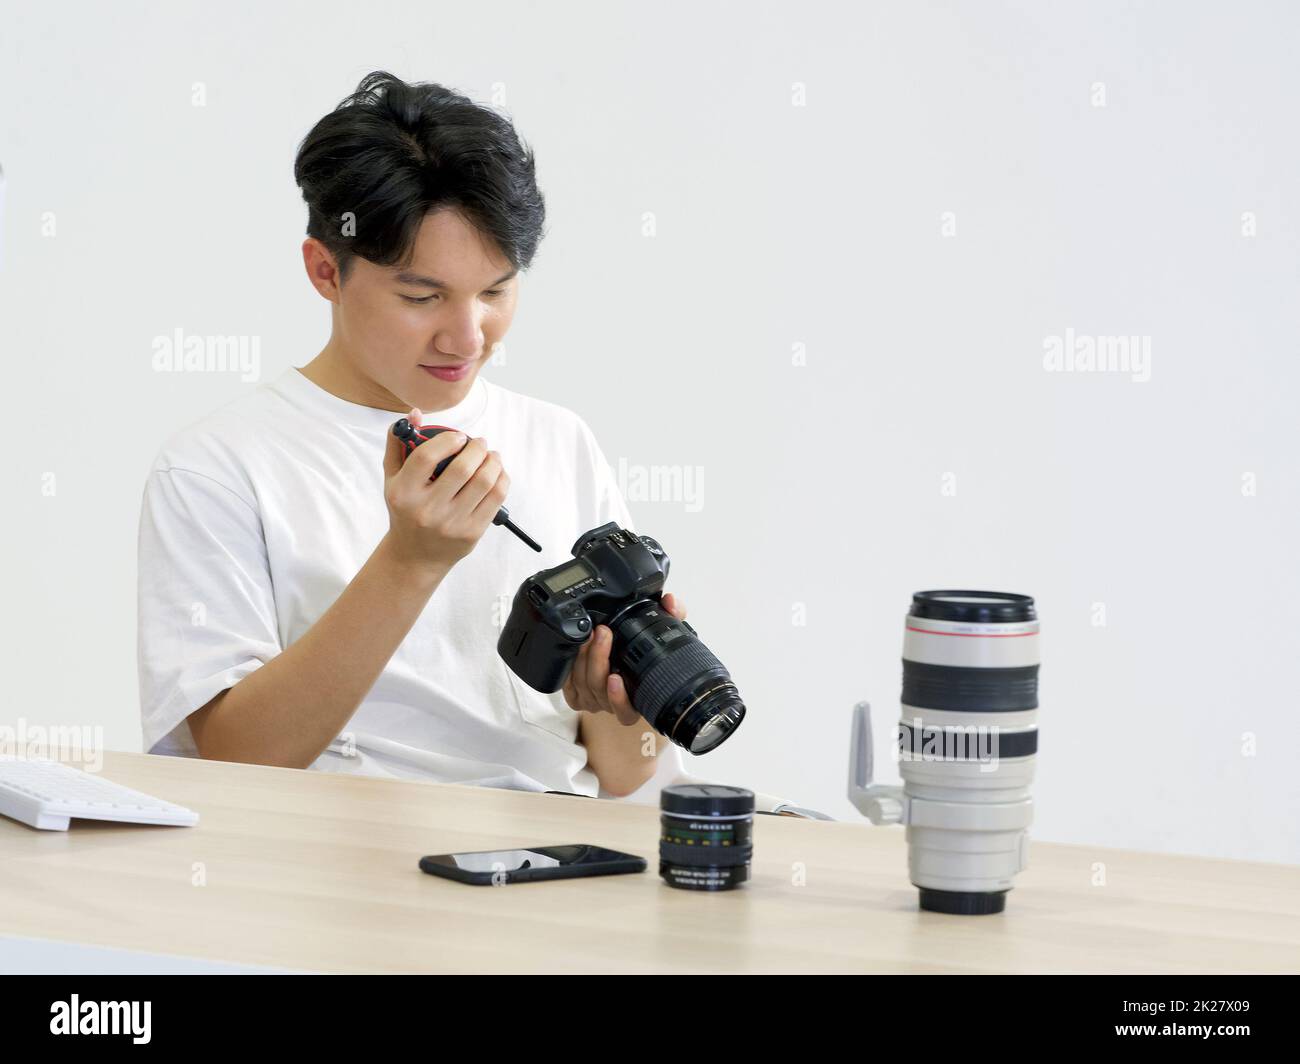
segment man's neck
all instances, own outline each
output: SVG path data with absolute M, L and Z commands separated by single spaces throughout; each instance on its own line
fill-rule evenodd
M 405 403 L 382 386 L 357 372 L 352 361 L 344 357 L 332 339 L 315 358 L 299 370 L 310 380 L 326 391 L 343 400 L 370 408 L 401 412 L 409 411 L 411 404 Z

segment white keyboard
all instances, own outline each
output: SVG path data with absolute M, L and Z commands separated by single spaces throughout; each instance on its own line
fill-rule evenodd
M 0 757 L 0 813 L 39 829 L 68 830 L 70 817 L 145 824 L 188 826 L 198 823 L 198 814 L 186 808 L 158 799 L 64 764 L 48 760 Z

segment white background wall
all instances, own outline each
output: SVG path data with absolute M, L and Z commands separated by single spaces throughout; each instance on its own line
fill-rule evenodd
M 694 625 L 734 672 L 751 710 L 737 737 L 690 769 L 854 817 L 843 792 L 849 708 L 870 697 L 883 744 L 897 703 L 903 614 L 915 589 L 967 585 L 1035 594 L 1045 629 L 1036 839 L 1300 862 L 1297 668 L 1300 604 L 1296 413 L 1300 262 L 1298 9 L 1289 3 L 637 4 L 258 3 L 54 5 L 5 1 L 0 48 L 0 160 L 8 176 L 0 289 L 4 414 L 4 721 L 101 725 L 110 748 L 138 749 L 135 660 L 135 543 L 141 484 L 162 438 L 251 386 L 233 375 L 153 372 L 152 338 L 173 331 L 260 336 L 263 380 L 312 358 L 327 337 L 328 310 L 304 278 L 298 251 L 306 218 L 291 170 L 300 137 L 372 68 L 444 83 L 505 107 L 537 153 L 550 224 L 494 381 L 580 411 L 615 464 L 703 469 L 703 502 L 630 500 L 641 528 L 663 541 Z M 1075 333 L 1150 337 L 1152 378 L 1044 371 L 1045 337 Z

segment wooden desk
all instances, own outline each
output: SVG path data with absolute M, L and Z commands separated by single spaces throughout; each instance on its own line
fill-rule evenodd
M 658 809 L 590 799 L 378 779 L 125 753 L 105 755 L 105 777 L 198 810 L 202 821 L 194 828 L 141 827 L 74 821 L 70 832 L 41 832 L 0 817 L 0 932 L 221 961 L 333 972 L 1300 972 L 1300 867 L 1169 856 L 1036 842 L 1004 914 L 972 918 L 918 912 L 916 890 L 907 881 L 903 829 L 757 815 L 753 881 L 736 891 L 709 895 L 670 889 L 657 876 Z M 493 888 L 461 885 L 420 873 L 416 862 L 422 854 L 573 842 L 599 843 L 647 857 L 647 873 Z M 1107 886 L 1091 886 L 1097 861 L 1105 862 Z

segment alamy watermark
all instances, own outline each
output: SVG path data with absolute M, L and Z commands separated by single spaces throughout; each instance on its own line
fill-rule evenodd
M 1068 327 L 1063 335 L 1049 335 L 1044 338 L 1043 369 L 1048 372 L 1087 373 L 1129 373 L 1133 382 L 1144 383 L 1151 379 L 1151 337 L 1143 335 L 1098 335 L 1078 334 Z
M 1002 730 L 999 725 L 965 725 L 925 726 L 920 717 L 914 717 L 910 724 L 900 722 L 896 729 L 896 744 L 892 751 L 895 762 L 928 761 L 979 763 L 981 772 L 995 772 L 999 763 L 1000 734 Z
M 668 502 L 683 503 L 686 512 L 696 513 L 702 510 L 704 503 L 704 468 L 700 466 L 631 464 L 621 456 L 617 465 L 616 474 L 618 485 L 625 499 L 630 502 Z
M 49 1030 L 52 1035 L 94 1035 L 129 1036 L 134 1044 L 148 1044 L 151 1039 L 151 1001 L 122 1000 L 114 1001 L 81 1000 L 75 992 L 68 1000 L 56 1000 L 51 1005 Z
M 19 717 L 16 726 L 0 723 L 0 756 L 29 760 L 47 759 L 82 763 L 86 771 L 96 773 L 102 770 L 104 750 L 103 727 L 98 725 L 85 725 L 71 726 L 30 724 L 26 719 Z
M 179 326 L 169 335 L 156 335 L 152 342 L 152 367 L 155 372 L 218 372 L 239 373 L 242 381 L 251 383 L 260 379 L 260 335 L 224 335 L 186 334 Z

